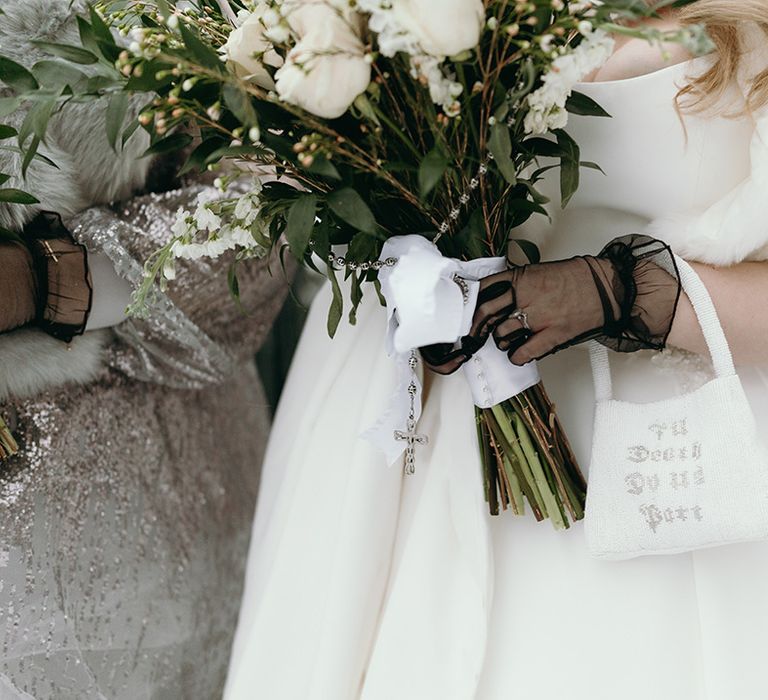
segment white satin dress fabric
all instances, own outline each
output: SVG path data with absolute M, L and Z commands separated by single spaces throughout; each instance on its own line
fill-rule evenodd
M 484 502 L 471 398 L 462 376 L 427 377 L 421 432 L 429 434 L 430 444 L 417 450 L 416 476 L 406 477 L 358 437 L 388 404 L 395 370 L 384 353 L 385 311 L 369 293 L 354 328 L 344 325 L 333 342 L 324 331 L 330 292 L 325 288 L 314 303 L 277 416 L 269 446 L 251 548 L 246 591 L 225 698 L 232 700 L 643 700 L 763 700 L 768 694 L 764 669 L 768 650 L 768 543 L 743 544 L 687 554 L 610 563 L 592 560 L 586 551 L 581 523 L 564 533 L 528 517 L 490 517 Z M 541 221 L 527 229 L 543 245 L 545 260 L 597 251 L 615 236 L 643 230 L 649 221 L 672 212 L 707 207 L 750 174 L 749 147 L 754 125 L 749 119 L 685 117 L 685 132 L 672 102 L 686 71 L 699 68 L 699 59 L 638 78 L 579 87 L 606 107 L 613 119 L 572 118 L 569 128 L 587 160 L 599 163 L 606 173 L 584 170 L 580 192 L 551 225 Z M 542 375 L 585 471 L 588 465 L 594 396 L 587 352 L 574 347 L 541 362 Z M 639 354 L 612 357 L 617 397 L 637 401 L 654 400 L 684 390 L 699 374 L 698 362 Z M 739 369 L 759 421 L 768 427 L 768 370 L 754 367 Z

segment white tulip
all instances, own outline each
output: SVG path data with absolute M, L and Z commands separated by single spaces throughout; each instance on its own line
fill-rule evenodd
M 242 24 L 231 32 L 226 42 L 221 49 L 239 77 L 249 80 L 266 89 L 274 89 L 274 82 L 264 65 L 278 68 L 283 65 L 283 60 L 275 51 L 272 45 L 265 36 L 265 28 L 262 21 L 262 14 L 267 10 L 264 8 L 256 11 L 248 16 Z
M 317 116 L 330 119 L 340 117 L 369 85 L 371 68 L 366 58 L 366 52 L 358 33 L 359 19 L 355 14 L 326 3 L 311 2 L 306 4 L 292 3 L 290 12 L 286 13 L 288 21 L 298 40 L 286 58 L 285 65 L 276 73 L 277 91 L 282 100 L 298 106 Z
M 485 23 L 485 8 L 482 0 L 392 0 L 392 9 L 400 25 L 416 38 L 424 52 L 434 56 L 452 56 L 476 47 L 479 43 L 480 35 Z

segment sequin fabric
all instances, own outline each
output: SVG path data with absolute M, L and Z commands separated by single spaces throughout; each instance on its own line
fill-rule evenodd
M 159 298 L 148 320 L 128 320 L 114 333 L 99 380 L 87 386 L 60 388 L 28 400 L 7 401 L 0 409 L 20 442 L 20 455 L 0 465 L 0 700 L 206 700 L 220 697 L 237 616 L 260 463 L 268 427 L 266 402 L 251 360 L 285 297 L 287 283 L 278 263 L 271 272 L 266 259 L 239 266 L 245 314 L 240 312 L 227 293 L 223 262 L 190 262 L 166 295 Z M 135 280 L 148 253 L 167 237 L 175 208 L 195 199 L 201 188 L 193 188 L 140 198 L 125 206 L 91 209 L 68 223 L 80 241 L 111 256 L 121 274 Z

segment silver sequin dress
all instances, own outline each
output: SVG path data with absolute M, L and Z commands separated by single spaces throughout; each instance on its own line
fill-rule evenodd
M 166 296 L 159 298 L 148 320 L 128 320 L 109 334 L 98 379 L 88 385 L 61 387 L 30 399 L 0 402 L 0 414 L 8 418 L 21 446 L 20 455 L 0 465 L 0 700 L 207 700 L 220 697 L 241 594 L 242 577 L 263 449 L 268 429 L 268 411 L 252 360 L 286 295 L 285 275 L 279 263 L 260 260 L 238 266 L 244 313 L 229 298 L 223 263 L 187 262 Z M 67 224 L 90 250 L 106 252 L 122 276 L 135 281 L 149 252 L 167 238 L 175 210 L 182 204 L 189 207 L 203 186 L 139 198 L 126 205 L 89 209 Z

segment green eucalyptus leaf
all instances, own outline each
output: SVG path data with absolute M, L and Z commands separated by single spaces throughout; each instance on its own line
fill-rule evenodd
M 25 149 L 24 156 L 22 163 L 22 177 L 26 177 L 27 171 L 32 161 L 38 156 L 37 152 L 40 144 L 40 138 L 33 136 L 28 147 Z
M 7 188 L 5 189 L 0 189 L 0 202 L 28 205 L 39 203 L 39 200 L 30 194 L 18 189 L 12 188 Z
M 509 130 L 505 123 L 497 121 L 492 127 L 489 142 L 489 151 L 493 155 L 496 165 L 506 181 L 513 186 L 517 183 L 517 175 L 515 165 L 511 155 L 512 145 Z
M 522 250 L 527 259 L 530 264 L 538 264 L 541 260 L 541 254 L 539 248 L 533 242 L 523 239 L 515 239 L 514 241 Z
M 193 170 L 200 171 L 204 170 L 209 156 L 215 152 L 219 151 L 227 146 L 227 141 L 215 135 L 204 140 L 193 150 L 178 173 L 181 175 Z
M 324 155 L 318 155 L 314 160 L 310 166 L 306 168 L 307 172 L 324 177 L 339 181 L 342 179 L 340 174 L 336 167 Z
M 561 201 L 561 205 L 564 209 L 579 187 L 580 167 L 580 152 L 578 144 L 564 131 L 560 129 L 554 132 L 558 143 L 562 149 L 564 154 L 561 158 L 560 177 Z
M 555 142 L 541 137 L 536 137 L 525 140 L 522 145 L 525 149 L 534 155 L 540 157 L 562 157 L 563 151 L 561 147 Z
M 247 92 L 236 85 L 228 84 L 223 87 L 222 94 L 224 102 L 227 107 L 243 126 L 247 129 L 258 125 L 258 118 L 250 97 Z
M 110 97 L 105 114 L 106 128 L 108 142 L 113 150 L 116 151 L 117 142 L 122 130 L 126 115 L 129 103 L 129 94 L 126 92 L 117 92 Z
M 610 114 L 592 98 L 580 92 L 574 91 L 567 100 L 565 106 L 568 112 L 579 115 L 603 117 L 610 117 Z
M 123 85 L 115 79 L 104 75 L 95 75 L 89 77 L 81 89 L 84 92 L 94 94 L 110 88 L 118 87 Z
M 32 72 L 41 85 L 51 88 L 59 89 L 66 85 L 74 86 L 81 82 L 88 80 L 88 76 L 73 66 L 67 63 L 55 60 L 46 59 L 35 63 L 32 67 Z
M 350 243 L 346 256 L 348 260 L 356 262 L 364 262 L 368 260 L 375 259 L 378 253 L 379 241 L 375 236 L 365 232 L 360 232 L 355 235 Z
M 423 158 L 419 167 L 418 178 L 421 197 L 424 200 L 440 181 L 448 168 L 449 161 L 443 150 L 439 147 L 435 147 Z
M 86 19 L 78 15 L 76 18 L 80 40 L 84 48 L 94 53 L 98 53 L 98 42 L 93 28 Z
M 4 184 L 9 180 L 11 176 L 9 174 L 1 173 L 0 174 L 0 185 Z
M 327 263 L 328 277 L 331 283 L 332 295 L 332 299 L 328 313 L 327 326 L 328 334 L 332 339 L 334 337 L 343 314 L 343 298 L 338 280 L 337 281 L 336 272 L 332 264 Z
M 45 135 L 49 121 L 57 105 L 57 97 L 48 96 L 40 101 L 33 104 L 28 111 L 21 125 L 18 135 L 18 143 L 22 150 L 30 136 L 34 135 L 35 139 L 39 142 L 44 140 Z
M 247 156 L 257 156 L 265 153 L 265 149 L 262 146 L 254 144 L 243 144 L 239 146 L 227 146 L 219 148 L 208 155 L 205 161 L 206 165 L 218 162 L 227 158 L 235 158 Z
M 138 119 L 133 119 L 124 130 L 120 139 L 123 147 L 133 135 L 140 126 Z
M 454 246 L 453 252 L 456 257 L 467 255 L 471 258 L 480 258 L 488 255 L 488 251 L 486 239 L 486 231 L 483 213 L 481 209 L 476 209 L 471 212 L 467 223 L 455 236 L 450 239 Z
M 90 51 L 81 47 L 72 45 L 41 41 L 33 41 L 34 44 L 53 55 L 64 59 L 74 63 L 85 65 L 96 63 L 99 59 Z
M 605 175 L 604 171 L 599 164 L 591 161 L 581 161 L 579 166 L 586 168 L 596 170 Z
M 285 237 L 295 258 L 301 260 L 309 245 L 315 223 L 317 204 L 317 196 L 310 194 L 301 194 L 289 209 L 286 219 Z
M 34 105 L 29 112 L 32 128 L 35 136 L 44 142 L 48 125 L 58 103 L 58 96 L 53 96 Z
M 37 90 L 39 86 L 33 74 L 24 67 L 8 58 L 0 56 L 0 82 L 4 83 L 18 92 L 29 92 Z
M 152 145 L 143 153 L 141 157 L 147 157 L 153 155 L 157 155 L 169 153 L 181 150 L 191 143 L 194 139 L 189 134 L 183 133 L 174 133 L 156 142 Z
M 107 25 L 92 4 L 89 8 L 89 14 L 91 22 L 91 27 L 94 34 L 100 42 L 104 42 L 108 44 L 116 45 L 115 38 Z
M 0 119 L 4 118 L 17 110 L 21 105 L 22 101 L 20 98 L 12 97 L 0 98 Z
M 327 199 L 328 205 L 335 215 L 359 231 L 363 231 L 374 234 L 377 228 L 375 218 L 370 209 L 358 192 L 348 187 L 331 193 Z
M 0 140 L 11 138 L 17 135 L 16 129 L 10 126 L 6 125 L 0 125 Z
M 360 273 L 360 275 L 353 273 L 351 277 L 351 284 L 350 293 L 352 306 L 351 307 L 348 318 L 350 325 L 356 325 L 357 321 L 357 310 L 363 298 L 362 282 L 365 275 L 365 273 Z
M 224 71 L 223 64 L 217 52 L 212 48 L 203 42 L 195 30 L 183 22 L 179 22 L 179 28 L 186 47 L 200 64 L 205 67 L 220 71 Z

